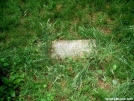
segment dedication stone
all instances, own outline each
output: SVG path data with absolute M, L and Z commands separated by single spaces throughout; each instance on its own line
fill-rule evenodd
M 96 46 L 95 41 L 96 40 L 56 40 L 58 41 L 53 41 L 52 44 L 52 55 L 51 53 L 52 58 L 58 59 L 61 58 L 59 59 L 70 58 L 82 58 L 86 55 L 89 55 L 91 52 L 93 48 L 94 47 Z

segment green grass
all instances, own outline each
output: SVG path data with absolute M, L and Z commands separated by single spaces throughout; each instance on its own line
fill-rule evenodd
M 134 77 L 134 13 L 134 0 L 93 0 L 95 1 L 87 0 L 41 0 L 1 0 L 0 5 L 1 6 L 0 11 L 0 77 L 2 85 L 0 87 L 0 101 L 69 101 L 105 101 L 105 98 L 133 98 L 134 92 L 134 83 L 132 80 Z M 72 60 L 74 59 L 56 60 L 50 58 L 51 42 L 54 40 L 61 40 L 63 39 L 68 40 L 87 39 L 91 39 L 95 39 L 97 44 L 96 53 L 92 53 L 91 55 L 84 59 L 80 59 Z

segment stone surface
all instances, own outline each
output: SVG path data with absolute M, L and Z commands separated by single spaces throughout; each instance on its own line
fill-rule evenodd
M 82 58 L 86 55 L 89 55 L 91 52 L 93 48 L 94 47 L 96 46 L 95 41 L 96 40 L 56 40 L 52 42 L 52 50 L 51 57 L 57 59 L 72 58 Z

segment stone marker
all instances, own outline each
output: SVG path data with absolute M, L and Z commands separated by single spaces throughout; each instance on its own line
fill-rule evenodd
M 57 41 L 53 41 L 52 44 L 52 52 L 51 57 L 55 59 L 59 59 L 72 58 L 84 58 L 85 55 L 89 55 L 91 52 L 94 46 L 95 47 L 96 47 L 95 40 L 55 40 Z

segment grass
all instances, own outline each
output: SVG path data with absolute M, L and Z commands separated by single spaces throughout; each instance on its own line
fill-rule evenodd
M 134 78 L 134 32 L 134 0 L 123 0 L 125 1 L 117 0 L 93 0 L 95 1 L 87 0 L 70 0 L 66 1 L 56 0 L 55 1 L 51 0 L 32 0 L 1 0 L 0 7 L 1 5 L 0 12 L 0 73 L 1 84 L 0 89 L 0 100 L 15 101 L 17 100 L 22 101 L 80 101 L 105 101 L 105 98 L 133 98 L 134 92 L 134 83 L 132 79 Z M 91 39 L 95 39 L 97 44 L 97 48 L 95 49 L 97 53 L 93 53 L 85 59 L 78 59 L 74 60 L 70 58 L 63 60 L 56 60 L 50 58 L 51 43 L 54 40 L 60 40 L 64 39 L 68 40 L 87 39 Z

